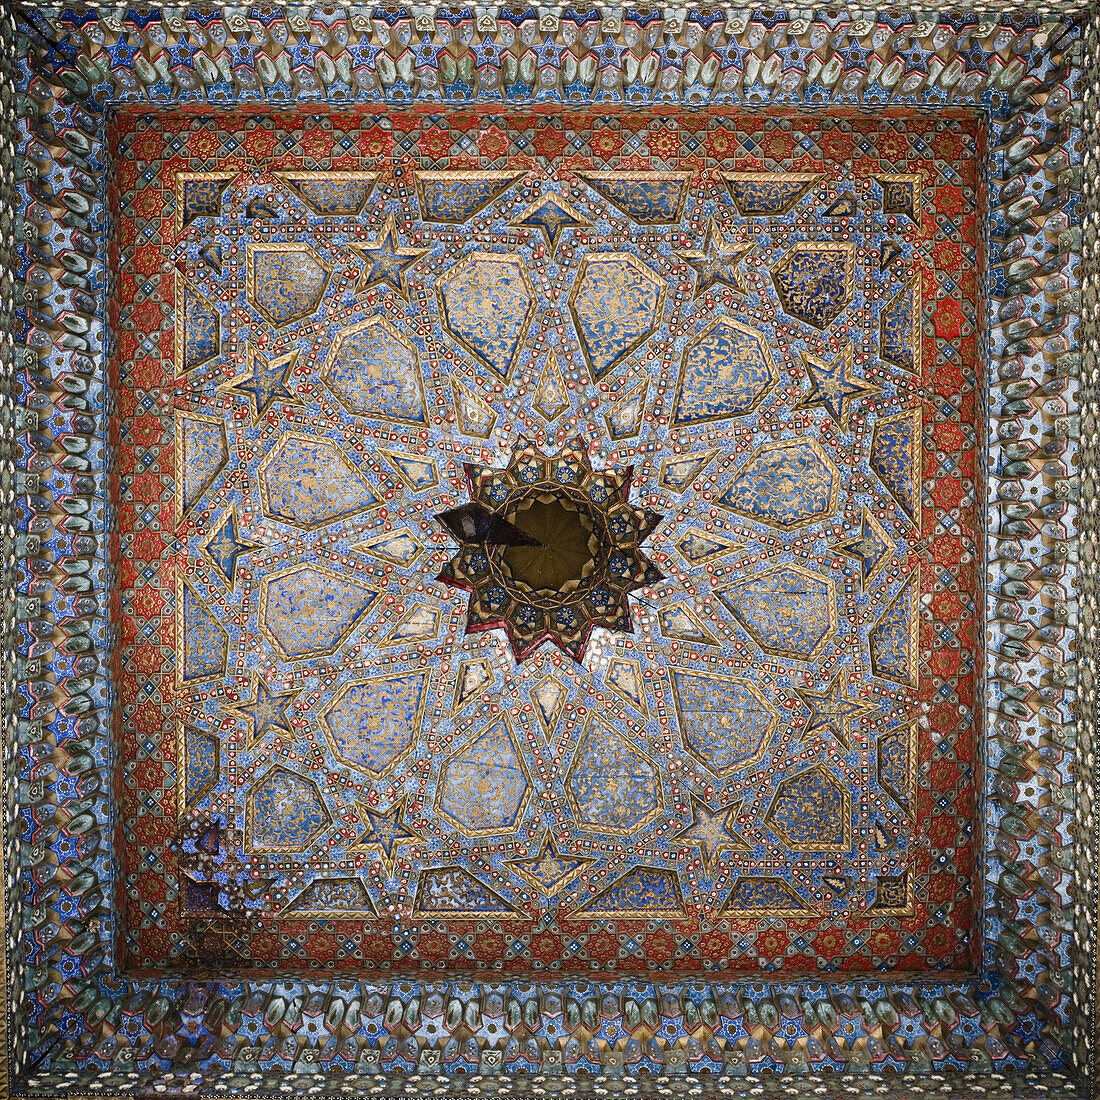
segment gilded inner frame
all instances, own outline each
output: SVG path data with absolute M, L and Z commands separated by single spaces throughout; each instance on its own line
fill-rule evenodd
M 1039 6 L 959 15 L 681 11 L 312 9 L 71 11 L 27 4 L 4 16 L 2 42 L 9 131 L 20 169 L 4 198 L 14 233 L 4 247 L 12 282 L 5 404 L 8 638 L 5 666 L 5 759 L 9 1008 L 6 1057 L 11 1092 L 109 1093 L 196 1080 L 230 1090 L 316 1087 L 318 1072 L 340 1087 L 385 1093 L 404 1074 L 443 1090 L 539 1094 L 590 1076 L 630 1093 L 647 1074 L 690 1077 L 692 1086 L 735 1095 L 764 1070 L 809 1076 L 816 1087 L 926 1094 L 973 1086 L 1010 1096 L 1043 1081 L 1046 1095 L 1071 1094 L 1091 1076 L 1094 1020 L 1094 821 L 1091 800 L 1091 679 L 1074 679 L 1077 464 L 1091 477 L 1090 451 L 1078 456 L 1078 381 L 1095 350 L 1094 273 L 1082 251 L 1082 174 L 1096 101 L 1083 64 L 1097 33 L 1085 18 Z M 990 129 L 984 171 L 987 324 L 979 326 L 978 359 L 985 364 L 987 445 L 978 458 L 986 489 L 986 718 L 978 787 L 982 822 L 979 948 L 972 972 L 933 981 L 877 975 L 839 979 L 650 980 L 399 981 L 241 977 L 231 971 L 128 977 L 122 962 L 124 887 L 117 791 L 124 772 L 110 722 L 120 676 L 117 528 L 108 506 L 119 490 L 118 439 L 110 434 L 119 380 L 105 371 L 121 333 L 108 296 L 107 120 L 124 107 L 332 101 L 355 107 L 434 99 L 445 114 L 457 103 L 638 103 L 675 117 L 699 107 L 971 109 Z M 173 332 L 164 359 L 176 370 L 193 351 Z M 1088 570 L 1081 576 L 1086 618 L 1094 611 Z M 905 178 L 883 181 L 883 195 L 905 195 Z M 191 182 L 218 190 L 218 171 L 198 173 Z M 475 358 L 486 348 L 465 334 Z

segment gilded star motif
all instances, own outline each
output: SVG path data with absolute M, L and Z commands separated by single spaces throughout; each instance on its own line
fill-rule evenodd
M 255 744 L 269 728 L 277 730 L 289 736 L 294 734 L 286 709 L 299 693 L 297 690 L 289 692 L 272 692 L 258 674 L 254 673 L 251 698 L 231 705 L 227 705 L 223 708 L 249 724 L 251 729 L 249 744 Z
M 384 813 L 374 809 L 359 799 L 354 807 L 363 828 L 361 835 L 348 847 L 348 851 L 372 851 L 376 853 L 386 870 L 388 875 L 392 875 L 395 853 L 398 848 L 423 840 L 422 836 L 403 821 L 407 799 L 403 798 Z
M 851 376 L 852 348 L 850 344 L 829 363 L 803 349 L 801 354 L 811 382 L 811 390 L 793 407 L 798 408 L 823 407 L 842 430 L 846 430 L 849 410 L 848 401 L 882 391 L 880 387 Z
M 833 677 L 824 693 L 802 688 L 794 689 L 810 711 L 811 717 L 804 730 L 805 737 L 823 730 L 829 730 L 847 748 L 849 744 L 849 721 L 868 713 L 873 709 L 870 705 L 848 698 L 838 673 Z
M 288 404 L 301 406 L 302 402 L 295 391 L 289 388 L 288 378 L 295 365 L 299 354 L 297 349 L 269 361 L 255 349 L 249 345 L 247 370 L 219 388 L 225 391 L 247 395 L 252 415 L 252 424 L 254 428 L 275 402 L 280 401 Z
M 249 944 L 240 922 L 231 918 L 209 920 L 199 925 L 194 934 L 193 938 L 201 948 L 201 953 L 204 958 L 220 958 L 227 961 L 232 957 L 247 961 L 251 955 Z
M 738 263 L 754 248 L 752 244 L 727 245 L 713 217 L 709 222 L 702 249 L 677 251 L 676 255 L 687 262 L 695 271 L 697 275 L 695 298 L 699 297 L 716 284 L 720 283 L 743 293 L 747 293 L 747 289 L 737 268 Z
M 682 832 L 677 835 L 676 840 L 698 850 L 702 859 L 704 871 L 708 876 L 713 877 L 715 867 L 722 855 L 735 850 L 745 850 L 748 846 L 733 829 L 731 824 L 741 810 L 740 803 L 714 811 L 693 794 L 691 798 L 692 819 Z
M 363 259 L 364 266 L 356 291 L 361 292 L 381 284 L 386 284 L 402 297 L 408 299 L 407 269 L 430 250 L 398 246 L 395 220 L 392 213 L 387 216 L 380 235 L 371 244 L 352 244 L 348 247 Z
M 546 196 L 535 201 L 514 220 L 513 225 L 540 229 L 551 251 L 555 248 L 562 229 L 590 226 L 591 222 L 563 200 L 555 196 Z

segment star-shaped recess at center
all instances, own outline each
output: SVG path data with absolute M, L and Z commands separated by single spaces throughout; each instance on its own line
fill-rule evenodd
M 749 293 L 736 266 L 754 247 L 753 243 L 730 245 L 725 242 L 715 219 L 710 218 L 702 249 L 680 250 L 674 253 L 689 264 L 697 273 L 697 283 L 694 297 L 698 298 L 718 282 L 743 293 Z
M 269 360 L 250 345 L 247 351 L 248 369 L 218 388 L 226 392 L 243 393 L 248 397 L 252 418 L 252 425 L 256 426 L 262 418 L 276 401 L 299 406 L 303 404 L 297 393 L 289 388 L 288 382 L 298 357 L 298 349 Z
M 801 398 L 794 408 L 824 407 L 842 430 L 846 430 L 849 411 L 848 401 L 882 391 L 881 387 L 851 376 L 852 356 L 852 347 L 850 344 L 829 363 L 805 350 L 800 352 L 811 382 L 811 390 Z
M 848 698 L 838 672 L 832 679 L 824 693 L 797 687 L 796 692 L 811 712 L 811 717 L 802 734 L 806 737 L 823 730 L 829 730 L 845 748 L 849 747 L 849 721 L 873 711 L 873 706 Z
M 741 811 L 741 803 L 725 806 L 716 811 L 711 810 L 703 801 L 693 794 L 691 798 L 692 821 L 675 837 L 676 841 L 697 849 L 702 859 L 705 874 L 713 879 L 715 866 L 724 853 L 739 850 L 746 850 L 750 848 L 733 829 L 731 823 Z
M 384 812 L 373 809 L 360 799 L 354 807 L 363 828 L 361 835 L 347 848 L 349 852 L 364 851 L 375 852 L 385 868 L 388 876 L 392 876 L 396 849 L 424 840 L 421 834 L 410 828 L 404 821 L 407 798 L 403 798 Z
M 551 252 L 555 249 L 557 241 L 563 229 L 591 226 L 591 222 L 558 196 L 550 195 L 539 198 L 510 223 L 514 226 L 519 227 L 537 228 L 541 231 Z
M 459 552 L 440 570 L 437 580 L 469 592 L 466 634 L 499 628 L 505 632 L 517 662 L 527 659 L 546 640 L 582 664 L 591 633 L 598 626 L 613 632 L 633 633 L 629 594 L 664 578 L 640 547 L 664 517 L 646 508 L 636 508 L 629 502 L 634 466 L 593 470 L 584 436 L 566 441 L 559 455 L 546 455 L 522 436 L 517 440 L 508 464 L 501 468 L 465 463 L 471 503 L 435 516 L 460 542 Z M 513 533 L 517 529 L 529 537 L 521 542 Z
M 249 699 L 233 704 L 227 704 L 222 708 L 250 725 L 249 747 L 255 744 L 269 728 L 278 730 L 290 737 L 295 736 L 286 710 L 298 694 L 298 690 L 287 692 L 272 692 L 258 674 L 253 673 L 253 681 Z
M 408 298 L 408 287 L 406 270 L 419 259 L 428 253 L 429 249 L 398 247 L 395 220 L 392 213 L 387 216 L 381 232 L 372 243 L 358 243 L 348 244 L 350 249 L 363 259 L 364 266 L 356 291 L 361 292 L 383 283 L 387 285 L 403 298 Z

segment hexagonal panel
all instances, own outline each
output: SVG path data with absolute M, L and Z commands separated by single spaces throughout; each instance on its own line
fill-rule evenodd
M 523 261 L 516 255 L 474 252 L 439 282 L 440 312 L 442 325 L 469 353 L 503 379 L 507 379 L 535 312 L 535 298 Z
M 359 513 L 377 505 L 379 501 L 364 478 L 337 445 L 333 441 L 287 432 L 259 467 L 259 480 L 264 511 L 268 516 L 293 526 L 313 529 Z
M 686 346 L 682 357 L 673 415 L 674 424 L 685 425 L 745 415 L 757 407 L 777 376 L 763 333 L 723 317 L 713 321 Z
M 304 565 L 263 578 L 260 591 L 259 628 L 277 652 L 288 660 L 300 660 L 335 652 L 378 598 L 379 591 L 313 565 Z
M 786 313 L 818 329 L 824 329 L 839 317 L 850 301 L 854 292 L 855 244 L 843 242 L 816 242 L 805 241 L 794 244 L 772 272 L 773 283 Z
M 656 765 L 617 731 L 597 720 L 589 728 L 579 749 L 566 783 L 566 790 L 579 825 L 597 832 L 634 833 L 652 821 L 661 813 L 663 803 Z
M 425 424 L 427 420 L 422 378 L 416 347 L 385 318 L 373 317 L 338 332 L 334 338 L 321 374 L 322 379 L 345 408 L 351 413 L 378 420 Z
M 249 245 L 247 251 L 248 270 L 247 279 L 247 294 L 252 305 L 275 327 L 281 327 L 302 319 L 313 313 L 321 303 L 328 280 L 328 271 L 316 252 L 307 245 L 278 243 L 262 245 Z
M 702 764 L 719 777 L 724 777 L 751 764 L 762 755 L 778 723 L 779 716 L 751 683 L 729 677 L 680 669 L 672 669 L 672 681 L 680 730 L 685 746 Z
M 836 600 L 831 580 L 794 565 L 781 565 L 720 591 L 719 596 L 738 621 L 764 651 L 770 654 L 806 660 L 816 657 L 836 630 Z
M 379 778 L 405 756 L 414 743 L 419 731 L 425 700 L 428 677 L 427 671 L 401 675 L 373 678 L 346 684 L 319 716 L 322 727 L 337 757 L 354 768 Z
M 487 835 L 514 831 L 520 823 L 530 790 L 530 786 L 520 750 L 506 721 L 501 717 L 445 762 L 440 773 L 436 809 L 465 836 Z
M 839 470 L 814 439 L 805 438 L 766 444 L 759 448 L 722 493 L 718 501 L 723 507 L 773 527 L 789 530 L 828 518 L 836 509 L 840 478 Z
M 282 767 L 275 767 L 253 785 L 246 794 L 246 816 L 245 843 L 248 850 L 259 852 L 303 852 L 330 826 L 331 818 L 319 790 L 313 782 Z
M 824 766 L 820 765 L 781 781 L 766 816 L 767 823 L 777 835 L 794 850 L 805 851 L 845 850 L 848 846 L 850 810 L 848 791 Z
M 623 253 L 595 253 L 584 257 L 569 300 L 569 306 L 587 363 L 595 378 L 599 379 L 644 343 L 660 324 L 664 302 L 665 284 L 643 263 L 631 255 Z

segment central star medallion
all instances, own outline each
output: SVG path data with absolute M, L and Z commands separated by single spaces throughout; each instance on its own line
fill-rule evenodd
M 497 628 L 505 631 L 517 662 L 525 659 L 547 640 L 581 664 L 592 630 L 597 627 L 630 634 L 634 629 L 627 594 L 662 580 L 662 575 L 640 547 L 663 517 L 651 510 L 635 508 L 628 500 L 634 468 L 593 470 L 583 437 L 571 439 L 558 456 L 548 457 L 521 436 L 506 468 L 465 464 L 471 503 L 436 516 L 461 543 L 460 550 L 439 574 L 438 580 L 468 591 L 467 634 Z

